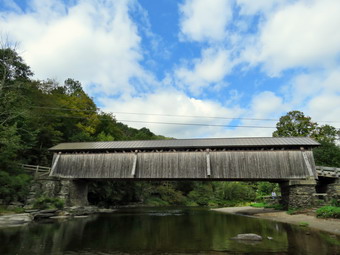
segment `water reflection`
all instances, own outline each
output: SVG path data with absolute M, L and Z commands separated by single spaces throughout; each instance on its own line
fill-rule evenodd
M 299 227 L 252 218 L 225 214 L 209 211 L 205 209 L 166 209 L 145 208 L 137 209 L 121 210 L 113 214 L 96 216 L 80 219 L 74 219 L 62 222 L 55 222 L 35 223 L 22 228 L 0 229 L 0 254 L 83 254 L 207 254 L 319 254 L 340 254 L 339 241 L 327 235 L 316 232 L 309 232 Z M 255 243 L 242 243 L 229 239 L 240 233 L 256 233 L 264 237 L 263 241 Z M 266 237 L 272 237 L 271 241 Z

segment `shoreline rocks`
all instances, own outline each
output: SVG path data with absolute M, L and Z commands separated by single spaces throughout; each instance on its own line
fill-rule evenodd
M 94 214 L 113 213 L 117 209 L 113 209 L 99 208 L 94 206 L 90 206 L 78 207 L 74 207 L 67 207 L 61 210 L 57 209 L 46 209 L 42 210 L 34 209 L 26 209 L 24 213 L 16 214 L 0 215 L 0 228 L 9 227 L 14 227 L 26 225 L 33 221 L 38 221 L 50 219 L 55 220 L 65 219 L 72 218 L 84 218 L 90 215 Z
M 29 213 L 22 213 L 18 214 L 13 214 L 0 216 L 0 228 L 3 227 L 14 227 L 23 225 L 27 225 L 29 223 L 33 221 L 34 217 Z

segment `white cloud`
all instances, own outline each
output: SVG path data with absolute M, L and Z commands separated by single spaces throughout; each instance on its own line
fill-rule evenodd
M 239 5 L 240 9 L 240 13 L 244 15 L 253 15 L 261 12 L 262 13 L 266 13 L 283 4 L 287 4 L 287 2 L 291 2 L 293 0 L 269 0 L 271 1 L 265 0 L 258 0 L 254 1 L 244 0 L 236 0 L 237 5 Z
M 212 0 L 208 1 L 204 0 L 186 0 L 184 4 L 180 6 L 181 19 L 180 24 L 181 36 L 188 40 L 199 41 L 219 41 L 224 39 L 226 35 L 226 27 L 232 16 L 231 1 L 227 0 Z
M 306 113 L 310 116 L 312 116 L 312 119 L 316 121 L 320 124 L 325 124 L 326 120 L 327 124 L 331 125 L 339 129 L 340 129 L 340 125 L 339 121 L 340 111 L 339 105 L 340 99 L 340 94 L 335 94 L 323 93 L 315 97 L 310 100 L 305 108 L 305 113 Z M 328 121 L 335 121 L 334 123 Z
M 302 111 L 308 115 L 311 116 L 314 121 L 335 121 L 339 120 L 340 112 L 339 104 L 340 100 L 340 68 L 336 68 L 330 70 L 315 72 L 309 74 L 297 75 L 291 82 L 289 87 L 287 88 L 289 92 L 287 96 L 286 101 L 293 107 Z M 329 124 L 334 126 L 340 129 L 340 123 L 334 123 L 330 122 Z M 320 124 L 324 124 L 324 122 L 320 122 Z
M 191 92 L 197 95 L 201 93 L 203 88 L 210 86 L 218 86 L 222 84 L 225 77 L 231 70 L 233 65 L 230 59 L 228 50 L 219 50 L 210 48 L 203 50 L 201 59 L 193 59 L 193 66 L 192 70 L 185 66 L 183 66 L 175 70 L 175 76 L 179 84 L 183 87 L 188 87 Z
M 340 33 L 337 31 L 340 23 L 340 1 L 334 0 L 326 0 L 322 1 L 312 0 L 301 0 L 292 4 L 288 4 L 268 15 L 267 19 L 260 27 L 259 35 L 256 39 L 257 43 L 255 46 L 249 44 L 243 56 L 245 60 L 253 64 L 262 63 L 266 71 L 271 75 L 279 75 L 281 71 L 291 68 L 300 67 L 306 67 L 310 68 L 317 67 L 327 67 L 335 65 L 340 53 Z
M 198 123 L 220 125 L 228 125 L 232 120 L 215 119 L 211 118 L 195 118 L 187 116 L 223 116 L 227 118 L 237 117 L 242 111 L 237 105 L 230 108 L 225 107 L 215 102 L 202 100 L 190 97 L 181 92 L 174 90 L 163 90 L 155 93 L 133 98 L 114 100 L 107 98 L 102 98 L 102 103 L 105 105 L 104 110 L 114 112 L 118 120 L 135 120 L 147 122 L 161 122 L 184 123 L 191 124 Z M 217 134 L 222 134 L 225 129 L 224 127 L 194 126 L 143 123 L 125 122 L 131 127 L 139 128 L 147 126 L 154 133 L 172 137 L 181 138 L 208 137 L 216 137 Z M 141 115 L 121 114 L 116 112 L 121 112 L 123 108 L 125 112 L 162 114 L 173 115 L 183 115 L 187 117 L 164 116 L 152 115 Z
M 129 16 L 129 9 L 134 1 L 95 1 L 83 0 L 77 1 L 75 5 L 67 7 L 62 2 L 54 0 L 34 0 L 30 7 L 30 11 L 26 13 L 4 12 L 0 13 L 0 30 L 8 35 L 13 40 L 20 42 L 25 61 L 31 66 L 38 79 L 55 78 L 61 81 L 70 77 L 79 80 L 88 87 L 95 88 L 95 92 L 99 92 L 108 94 L 131 93 L 143 89 L 137 86 L 144 86 L 145 82 L 153 83 L 152 77 L 139 63 L 143 58 L 140 46 L 141 39 L 138 33 L 137 28 Z M 136 80 L 132 86 L 131 79 Z
M 251 116 L 253 116 L 256 118 L 266 117 L 272 114 L 274 114 L 283 109 L 284 109 L 283 101 L 282 98 L 274 94 L 273 92 L 269 91 L 265 91 L 260 93 L 253 97 L 251 105 Z

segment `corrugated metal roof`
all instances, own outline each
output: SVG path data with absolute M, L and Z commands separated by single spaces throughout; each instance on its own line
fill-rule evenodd
M 250 138 L 220 138 L 198 139 L 183 139 L 161 140 L 150 140 L 128 141 L 119 141 L 97 142 L 61 143 L 49 149 L 52 151 L 83 151 L 106 150 L 127 150 L 150 149 L 176 149 L 183 148 L 187 149 L 194 148 L 225 148 L 266 147 L 287 147 L 298 146 L 313 147 L 321 145 L 311 138 L 305 137 L 252 137 Z

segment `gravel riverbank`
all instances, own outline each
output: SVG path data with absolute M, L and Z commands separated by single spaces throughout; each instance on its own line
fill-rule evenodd
M 279 211 L 267 208 L 256 208 L 249 206 L 243 207 L 231 207 L 212 209 L 212 210 L 224 213 L 236 214 L 256 217 L 259 218 L 298 225 L 302 222 L 306 222 L 310 228 L 316 229 L 338 235 L 340 235 L 340 219 L 321 219 L 311 215 L 303 214 L 290 215 L 283 211 Z

